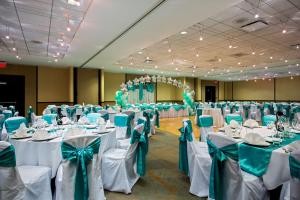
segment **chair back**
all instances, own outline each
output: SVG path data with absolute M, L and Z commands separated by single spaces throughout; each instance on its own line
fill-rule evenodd
M 101 162 L 100 164 L 101 157 L 100 153 L 101 143 L 101 139 L 97 136 L 87 135 L 89 136 L 79 136 L 64 140 L 61 147 L 63 158 L 62 165 L 61 163 L 62 171 L 62 191 L 60 191 L 62 199 L 76 199 L 73 197 L 77 196 L 76 200 L 77 199 L 105 199 L 104 194 L 101 176 Z
M 124 139 L 131 136 L 128 135 L 127 137 L 127 127 L 128 127 L 127 125 L 128 115 L 120 113 L 121 114 L 116 114 L 114 118 L 114 122 L 116 129 L 116 135 L 117 139 Z
M 48 124 L 52 124 L 53 120 L 55 120 L 57 116 L 57 114 L 44 114 L 42 117 L 43 121 L 44 119 Z
M 89 121 L 89 123 L 94 124 L 96 123 L 99 118 L 101 118 L 101 114 L 99 113 L 89 113 L 88 112 L 87 117 Z
M 227 124 L 230 124 L 230 121 L 233 120 L 237 121 L 240 125 L 241 124 L 243 123 L 243 119 L 241 115 L 237 114 L 228 114 L 227 116 L 226 114 L 225 120 Z
M 264 117 L 263 115 L 262 124 L 264 126 L 266 126 L 270 123 L 275 123 L 276 121 L 276 115 L 265 115 Z
M 7 119 L 6 118 L 5 122 L 4 122 L 7 133 L 12 134 L 12 132 L 18 129 L 23 122 L 26 126 L 27 125 L 27 121 L 26 118 L 22 117 L 12 117 Z
M 15 160 L 15 154 L 14 147 L 9 143 L 4 141 L 0 141 L 0 195 L 1 199 L 24 199 L 25 193 L 25 186 L 19 174 L 19 173 L 18 169 L 14 166 L 16 165 Z
M 208 133 L 213 132 L 213 117 L 209 115 L 201 115 L 203 116 L 199 116 L 199 121 L 200 133 L 200 137 L 202 142 L 206 142 L 206 140 Z

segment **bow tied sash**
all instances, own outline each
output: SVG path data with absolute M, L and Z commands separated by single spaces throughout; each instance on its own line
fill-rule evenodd
M 0 167 L 15 167 L 16 165 L 15 150 L 13 146 L 14 145 L 11 145 L 4 149 L 5 150 L 0 151 Z
M 145 174 L 145 168 L 147 149 L 147 142 L 146 137 L 144 133 L 140 133 L 136 130 L 134 130 L 131 136 L 130 144 L 134 144 L 136 141 L 138 144 L 136 157 L 137 161 L 137 172 L 140 176 L 144 176 Z
M 87 146 L 83 148 L 77 148 L 67 143 L 63 142 L 61 146 L 63 159 L 71 161 L 77 164 L 77 168 L 75 180 L 74 199 L 77 200 L 88 200 L 89 195 L 88 184 L 87 164 L 93 159 L 93 154 L 98 154 L 101 140 L 97 138 Z
M 133 118 L 134 120 L 135 114 L 136 113 L 131 113 L 130 115 L 129 113 L 126 123 L 127 127 L 126 134 L 128 138 L 131 136 L 131 132 L 132 128 L 131 126 Z
M 296 160 L 295 158 L 290 155 L 289 158 L 290 172 L 292 177 L 296 178 L 300 180 L 300 161 Z
M 155 111 L 156 116 L 155 120 L 156 118 L 155 124 L 158 129 L 160 126 L 160 115 L 157 109 Z
M 187 141 L 193 141 L 192 132 L 192 128 L 188 126 L 187 126 L 179 129 L 179 130 L 181 134 L 179 138 L 179 170 L 183 172 L 187 175 L 189 174 L 188 158 L 187 153 Z
M 219 148 L 216 146 L 208 139 L 207 141 L 209 153 L 212 159 L 212 163 L 210 177 L 209 193 L 209 197 L 216 200 L 221 200 L 223 195 L 221 194 L 223 193 L 221 184 L 222 170 L 224 166 L 224 161 L 225 161 L 229 158 L 234 159 L 232 160 L 238 161 L 238 148 L 237 144 L 233 144 Z
M 151 112 L 143 112 L 143 115 L 146 119 L 145 128 L 144 128 L 146 136 L 150 133 L 151 127 L 151 121 L 150 121 L 153 117 L 153 113 Z

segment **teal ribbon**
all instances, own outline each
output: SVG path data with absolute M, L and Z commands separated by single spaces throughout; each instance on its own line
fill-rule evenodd
M 157 104 L 156 107 L 158 111 L 163 111 L 164 108 L 162 104 Z
M 52 124 L 52 120 L 55 119 L 56 119 L 57 115 L 58 114 L 46 114 L 41 117 L 49 124 Z
M 250 105 L 243 105 L 243 106 L 245 113 L 245 118 L 248 119 L 250 107 Z
M 289 158 L 290 173 L 292 177 L 296 178 L 300 180 L 300 161 L 296 160 L 295 158 L 290 155 Z
M 76 163 L 77 167 L 75 180 L 74 199 L 77 200 L 88 200 L 89 197 L 88 182 L 87 166 L 89 162 L 93 159 L 93 154 L 98 154 L 101 140 L 97 138 L 86 147 L 82 148 L 77 148 L 67 143 L 63 142 L 61 146 L 62 155 L 63 159 L 68 160 L 74 163 Z
M 208 138 L 207 141 L 209 153 L 212 159 L 211 171 L 210 174 L 209 193 L 209 197 L 216 200 L 221 200 L 223 196 L 222 195 L 223 193 L 221 183 L 222 178 L 223 174 L 223 169 L 225 161 L 229 158 L 234 159 L 232 160 L 238 161 L 238 147 L 236 143 L 220 148 L 219 148 L 212 143 Z
M 147 121 L 146 121 L 143 119 L 139 118 L 137 124 L 139 125 L 140 124 L 144 124 L 144 130 L 143 131 L 145 135 L 145 137 L 146 145 L 145 143 L 146 155 L 148 153 L 149 145 L 149 143 L 148 134 L 146 134 L 145 129 Z
M 187 156 L 187 141 L 193 141 L 192 132 L 192 125 L 190 120 L 187 120 L 188 125 L 185 127 L 181 127 L 179 130 L 181 134 L 179 138 L 179 170 L 186 174 L 187 175 L 189 175 L 188 154 Z
M 74 107 L 67 107 L 66 110 L 69 118 L 72 118 L 76 112 L 76 108 Z
M 1 151 L 0 152 L 0 167 L 15 167 L 16 165 L 15 149 L 13 145 L 11 145 Z
M 261 105 L 257 105 L 257 109 L 261 110 L 260 111 L 261 117 L 261 121 L 263 121 L 264 113 L 264 104 L 263 106 Z
M 139 99 L 140 101 L 143 100 L 144 95 L 143 92 L 143 88 L 144 84 L 143 83 L 139 83 Z
M 226 123 L 229 124 L 231 120 L 235 120 L 236 121 L 240 124 L 242 124 L 243 120 L 242 116 L 238 115 L 239 116 L 233 116 L 227 115 L 225 118 Z
M 202 109 L 204 108 L 199 108 L 199 106 L 196 110 L 197 124 L 199 127 L 200 125 L 199 116 L 203 115 L 202 114 Z
M 106 113 L 100 116 L 106 121 L 110 120 L 109 119 L 109 113 Z
M 129 138 L 131 135 L 131 129 L 132 131 L 131 123 L 135 116 L 135 115 L 134 111 L 133 113 L 129 114 L 126 122 L 127 126 L 127 130 L 126 131 L 127 138 Z
M 274 124 L 276 121 L 276 116 L 274 115 L 266 115 L 263 117 L 262 124 L 263 126 L 267 126 L 268 124 L 273 122 Z
M 144 110 L 143 115 L 146 119 L 145 128 L 144 128 L 146 136 L 148 136 L 149 132 L 150 134 L 151 126 L 151 120 L 153 117 L 153 113 L 151 112 L 145 112 Z
M 155 88 L 153 83 L 147 83 L 146 86 L 146 91 L 152 93 L 153 93 Z
M 138 142 L 137 152 L 136 156 L 137 162 L 137 172 L 140 176 L 144 176 L 146 171 L 146 162 L 147 146 L 147 142 L 146 137 L 144 133 L 140 133 L 136 130 L 134 130 L 131 137 L 130 143 L 132 144 L 136 142 Z
M 209 127 L 213 126 L 213 118 L 210 116 L 200 116 L 199 119 L 199 127 Z
M 281 144 L 277 145 L 273 144 L 266 148 L 265 147 L 263 148 L 243 143 L 239 145 L 239 162 L 241 169 L 251 174 L 259 177 L 263 176 L 266 172 L 267 171 L 271 156 L 273 151 L 294 141 L 299 140 L 300 140 L 300 135 L 298 135 L 294 138 L 285 138 Z

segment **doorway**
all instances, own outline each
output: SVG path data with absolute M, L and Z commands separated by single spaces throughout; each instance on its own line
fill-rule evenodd
M 14 75 L 0 75 L 0 105 L 7 107 L 11 105 L 15 106 L 17 112 L 18 111 L 19 111 L 19 115 L 22 116 L 26 116 L 24 115 L 25 105 L 25 78 L 24 76 Z
M 216 86 L 205 86 L 205 102 L 216 102 Z

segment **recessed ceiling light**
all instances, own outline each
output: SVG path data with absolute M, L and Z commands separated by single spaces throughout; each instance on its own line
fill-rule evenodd
M 240 70 L 240 73 L 244 72 L 242 71 L 244 70 Z
M 208 74 L 210 74 L 209 70 L 207 73 Z
M 146 57 L 147 60 L 151 59 L 149 58 L 151 57 Z
M 223 60 L 220 58 L 217 60 L 220 62 Z
M 268 69 L 268 67 L 266 66 L 263 68 Z
M 296 65 L 297 66 L 299 66 L 298 62 Z
M 288 30 L 284 29 L 282 31 L 283 34 L 287 33 L 287 31 Z
M 63 46 L 64 46 L 64 42 L 61 42 L 60 45 Z
M 259 18 L 259 14 L 255 14 L 254 17 L 255 19 Z
M 256 78 L 254 81 L 255 82 L 257 82 Z
M 203 37 L 201 35 L 199 39 L 201 41 L 203 41 Z
M 195 73 L 195 70 L 191 71 L 194 73 Z
M 227 46 L 230 48 L 232 48 L 232 45 Z
M 133 65 L 133 62 L 130 62 L 130 65 Z
M 298 44 L 296 47 L 296 49 L 299 49 L 300 48 Z
M 58 52 L 55 54 L 58 56 L 61 54 Z
M 196 57 L 199 57 L 199 54 L 196 54 Z
M 58 59 L 53 60 L 56 62 L 58 62 Z
M 285 60 L 285 63 L 289 62 L 287 61 L 289 60 Z
M 142 54 L 144 52 L 140 51 L 139 50 L 138 54 Z
M 254 68 L 257 66 L 255 64 L 251 66 Z
M 175 68 L 176 71 L 178 71 L 178 68 Z
M 265 80 L 265 78 L 262 78 L 262 80 Z
M 174 62 L 171 62 L 172 65 L 174 65 Z
M 16 51 L 16 48 L 14 47 L 11 49 L 14 51 Z
M 291 74 L 290 70 L 288 73 L 289 74 Z
M 185 31 L 183 31 L 179 34 L 182 34 L 183 35 L 188 33 Z
M 11 36 L 7 35 L 4 37 L 8 40 L 11 38 L 9 37 Z
M 17 60 L 19 57 L 17 54 L 16 56 Z
M 194 69 L 196 69 L 196 66 L 193 66 Z
M 171 52 L 173 51 L 170 49 L 168 49 L 169 54 Z
M 71 30 L 71 29 L 68 25 L 66 29 L 69 33 Z
M 159 66 L 155 65 L 155 69 L 159 68 L 157 67 Z
M 253 50 L 252 55 L 255 55 L 255 52 Z
M 227 71 L 226 69 L 226 72 L 230 72 L 229 68 Z
M 272 55 L 271 57 L 270 55 L 270 59 L 273 59 Z
M 238 62 L 238 65 L 241 65 L 241 62 Z

